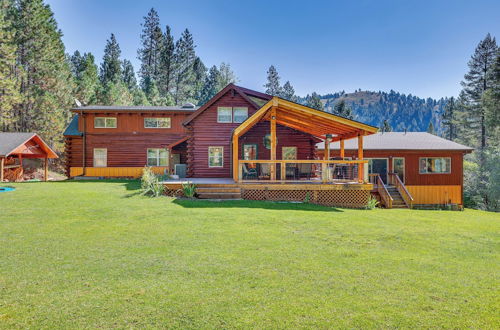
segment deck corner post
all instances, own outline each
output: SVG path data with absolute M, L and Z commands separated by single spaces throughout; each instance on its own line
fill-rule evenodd
M 45 158 L 44 167 L 44 181 L 47 182 L 48 180 L 48 157 L 46 154 Z
M 361 132 L 358 136 L 358 160 L 363 160 L 363 132 Z M 362 163 L 358 163 L 358 180 L 360 183 L 364 182 L 364 164 Z
M 236 183 L 240 181 L 240 177 L 239 173 L 240 169 L 239 162 L 239 145 L 238 147 L 239 140 L 239 136 L 236 134 L 233 135 L 232 148 L 232 159 L 233 175 L 233 179 Z
M 0 157 L 0 182 L 3 182 L 4 178 L 4 162 L 5 158 L 4 157 Z
M 276 107 L 272 107 L 271 112 L 270 129 L 271 141 L 271 152 L 270 157 L 272 161 L 276 161 Z M 276 180 L 276 164 L 275 162 L 271 164 L 270 172 L 271 176 L 271 180 Z

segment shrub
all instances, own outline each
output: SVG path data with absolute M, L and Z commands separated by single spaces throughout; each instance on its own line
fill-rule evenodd
M 164 194 L 165 189 L 164 185 L 160 183 L 158 176 L 153 173 L 151 167 L 144 167 L 143 172 L 141 179 L 141 189 L 143 195 L 147 195 L 153 197 L 158 197 Z
M 370 197 L 365 208 L 368 210 L 372 210 L 372 209 L 376 208 L 376 207 L 379 203 L 379 201 L 375 198 L 372 196 L 370 196 Z
M 182 184 L 182 188 L 184 195 L 185 196 L 189 198 L 194 198 L 196 193 L 196 185 L 190 182 L 188 182 Z

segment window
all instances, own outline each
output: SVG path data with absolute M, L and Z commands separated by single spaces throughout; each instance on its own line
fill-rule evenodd
M 171 118 L 144 118 L 144 127 L 147 128 L 170 128 L 171 126 Z
M 243 159 L 246 160 L 253 160 L 257 159 L 257 145 L 255 144 L 244 144 L 243 147 Z
M 117 126 L 117 118 L 111 117 L 95 117 L 94 122 L 94 128 L 116 128 Z
M 208 155 L 209 167 L 223 167 L 223 147 L 209 147 L 208 150 Z
M 451 158 L 426 157 L 428 158 L 420 158 L 420 164 L 419 168 L 420 170 L 420 174 L 428 174 L 439 173 L 443 174 L 443 173 L 447 174 L 451 173 Z
M 297 147 L 282 147 L 282 159 L 285 160 L 296 160 L 297 158 Z
M 107 149 L 105 148 L 94 148 L 93 162 L 93 166 L 96 167 L 107 167 Z
M 217 116 L 217 122 L 220 123 L 231 123 L 232 121 L 232 108 L 230 107 L 218 107 Z
M 233 122 L 236 123 L 241 123 L 245 121 L 248 117 L 248 108 L 244 107 L 234 107 L 233 110 Z
M 168 153 L 166 149 L 152 148 L 148 148 L 147 151 L 147 165 L 150 166 L 168 166 Z

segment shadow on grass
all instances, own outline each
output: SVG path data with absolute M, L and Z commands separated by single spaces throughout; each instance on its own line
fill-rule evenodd
M 173 201 L 173 203 L 186 208 L 251 208 L 258 209 L 281 210 L 311 211 L 330 212 L 344 212 L 340 209 L 313 204 L 303 203 L 284 202 L 268 201 L 238 200 L 226 201 L 217 201 L 193 199 L 184 199 L 180 198 Z

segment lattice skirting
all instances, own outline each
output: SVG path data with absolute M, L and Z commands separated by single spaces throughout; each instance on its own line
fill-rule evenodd
M 166 188 L 164 192 L 165 195 L 169 197 L 183 197 L 184 195 L 182 189 L 170 189 Z
M 332 206 L 354 208 L 363 208 L 366 206 L 370 196 L 370 190 L 269 190 L 247 189 L 242 189 L 242 196 L 244 199 L 255 200 L 286 201 L 304 201 L 308 200 L 311 203 L 328 206 Z

